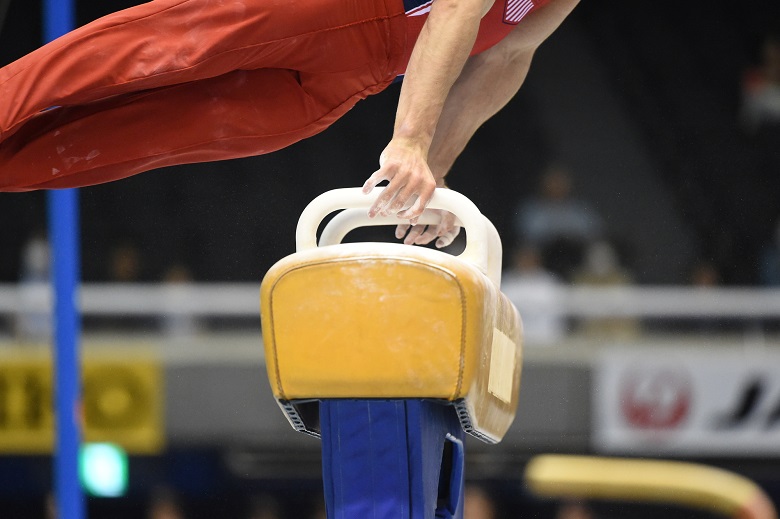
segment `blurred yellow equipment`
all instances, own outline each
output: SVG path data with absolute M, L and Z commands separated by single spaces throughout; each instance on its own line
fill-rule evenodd
M 543 455 L 532 459 L 528 465 L 525 474 L 526 483 L 535 494 L 545 497 L 615 500 L 676 504 L 723 514 L 740 519 L 777 519 L 776 512 L 771 502 L 762 490 L 753 482 L 739 475 L 723 470 L 699 464 L 669 461 L 608 458 L 581 456 Z

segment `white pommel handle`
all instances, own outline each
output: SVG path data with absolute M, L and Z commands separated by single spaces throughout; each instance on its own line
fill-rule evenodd
M 325 192 L 310 202 L 300 216 L 296 232 L 296 247 L 298 252 L 318 247 L 316 234 L 320 224 L 327 215 L 338 210 L 347 209 L 333 218 L 323 231 L 320 241 L 320 246 L 336 245 L 353 229 L 364 226 L 389 225 L 396 225 L 405 221 L 393 216 L 368 218 L 367 211 L 381 194 L 382 189 L 375 189 L 370 195 L 365 195 L 360 188 L 343 188 Z M 500 238 L 494 226 L 479 210 L 473 202 L 463 195 L 449 189 L 436 189 L 427 209 L 443 209 L 456 215 L 461 225 L 467 232 L 466 246 L 462 254 L 457 257 L 473 264 L 493 281 L 496 287 L 500 287 L 502 250 Z M 439 216 L 426 211 L 417 222 L 423 224 L 438 224 Z

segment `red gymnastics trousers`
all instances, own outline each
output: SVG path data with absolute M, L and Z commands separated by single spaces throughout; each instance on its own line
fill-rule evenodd
M 84 186 L 115 180 L 163 166 L 244 157 L 272 152 L 326 129 L 360 100 L 387 87 L 400 72 L 407 44 L 403 0 L 155 0 L 105 17 L 65 35 L 0 70 L 0 192 Z

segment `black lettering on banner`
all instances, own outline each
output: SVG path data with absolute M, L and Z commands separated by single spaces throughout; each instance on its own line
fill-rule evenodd
M 85 362 L 82 371 L 83 382 L 81 406 L 85 441 L 114 441 L 135 452 L 158 453 L 164 444 L 160 382 L 162 377 L 157 362 L 144 359 L 131 359 L 126 362 L 113 361 Z M 33 357 L 0 363 L 0 453 L 42 453 L 51 451 L 55 434 L 52 365 L 48 360 Z
M 771 429 L 780 426 L 780 397 L 774 408 L 770 413 L 766 423 L 766 428 Z
M 28 367 L 0 370 L 0 432 L 4 431 L 37 434 L 51 427 L 51 406 L 50 387 L 41 370 Z
M 780 399 L 772 406 L 768 414 L 762 417 L 760 413 L 761 405 L 768 397 L 767 383 L 762 377 L 756 376 L 748 381 L 741 389 L 732 408 L 726 411 L 714 421 L 717 429 L 732 429 L 744 426 L 751 421 L 757 418 L 761 419 L 767 429 L 773 428 L 780 425 Z
M 764 384 L 760 377 L 752 380 L 743 388 L 738 397 L 736 405 L 732 410 L 728 411 L 717 420 L 717 428 L 724 429 L 738 427 L 742 425 L 751 418 L 758 406 L 764 391 Z
M 47 407 L 50 403 L 42 380 L 33 373 L 28 373 L 25 378 L 24 385 L 25 402 L 24 411 L 24 424 L 28 430 L 36 430 L 45 426 L 44 415 Z

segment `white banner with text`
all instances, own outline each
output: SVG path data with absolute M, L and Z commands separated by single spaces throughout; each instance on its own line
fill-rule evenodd
M 597 451 L 616 453 L 672 455 L 780 456 L 780 350 L 735 350 L 671 348 L 668 344 L 657 348 L 629 349 L 611 349 L 603 353 L 595 366 L 592 390 L 593 404 L 593 446 Z

